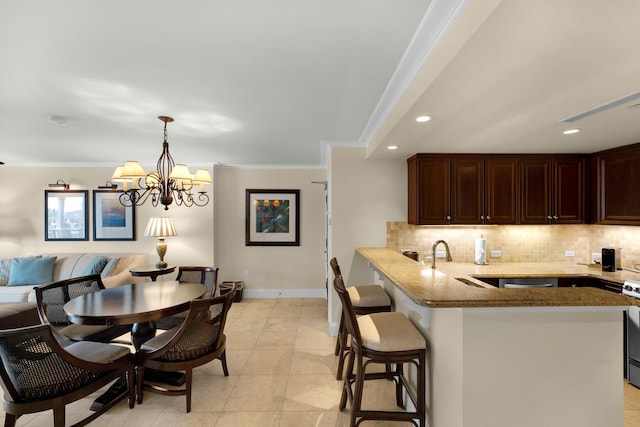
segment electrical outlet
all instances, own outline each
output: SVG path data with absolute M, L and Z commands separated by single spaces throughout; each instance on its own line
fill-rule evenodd
M 446 251 L 444 250 L 436 250 L 436 258 L 446 258 Z
M 597 253 L 592 253 L 592 261 L 597 264 L 600 264 L 602 261 L 602 253 L 600 252 L 595 252 Z
M 575 255 L 575 251 L 571 250 L 565 250 L 565 257 L 574 257 Z
M 495 250 L 491 251 L 491 257 L 494 258 L 500 258 L 501 256 L 501 251 L 499 250 Z
M 249 275 L 249 269 L 244 269 L 243 272 L 243 276 L 245 276 L 245 277 Z

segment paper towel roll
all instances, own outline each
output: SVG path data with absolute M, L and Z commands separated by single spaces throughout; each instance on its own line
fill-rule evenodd
M 486 264 L 486 239 L 482 237 L 475 239 L 475 254 L 474 256 L 475 264 Z

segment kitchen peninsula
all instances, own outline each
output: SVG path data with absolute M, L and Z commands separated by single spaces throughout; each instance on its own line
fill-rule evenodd
M 429 358 L 427 405 L 431 427 L 508 426 L 623 426 L 623 310 L 635 301 L 608 291 L 588 287 L 533 289 L 499 289 L 483 284 L 472 276 L 487 274 L 492 277 L 539 276 L 582 277 L 600 273 L 586 267 L 567 264 L 504 264 L 485 266 L 463 263 L 441 263 L 435 270 L 388 248 L 358 248 L 348 278 L 349 283 L 366 283 L 376 279 L 392 297 L 394 310 L 406 313 L 428 340 Z M 622 273 L 612 273 L 615 279 L 623 281 Z

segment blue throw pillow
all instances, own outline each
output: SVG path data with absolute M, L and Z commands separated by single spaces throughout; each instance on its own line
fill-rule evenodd
M 109 260 L 104 268 L 101 273 L 101 277 L 104 278 L 111 276 L 115 271 L 120 260 L 120 257 L 114 257 Z
M 105 267 L 107 263 L 107 259 L 103 257 L 95 257 L 87 266 L 84 271 L 82 275 L 83 276 L 94 274 L 98 274 L 102 272 Z
M 50 257 L 34 258 L 16 258 L 12 259 L 9 280 L 7 286 L 30 285 L 38 285 L 51 282 L 53 278 L 53 270 L 57 256 Z

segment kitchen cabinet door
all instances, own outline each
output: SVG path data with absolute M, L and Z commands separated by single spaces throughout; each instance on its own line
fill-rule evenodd
M 582 155 L 569 155 L 565 156 L 523 156 L 520 160 L 520 224 L 576 224 L 585 222 L 585 175 L 586 157 Z
M 551 186 L 550 181 L 551 173 L 550 169 L 551 165 L 550 158 L 546 156 L 529 156 L 520 158 L 520 198 L 521 202 L 520 211 L 520 224 L 545 224 L 549 223 L 551 195 L 550 197 Z
M 471 157 L 459 156 L 453 156 L 451 162 L 451 169 L 452 189 L 451 199 L 452 213 L 451 224 L 484 224 L 484 158 L 475 156 Z
M 434 225 L 459 224 L 515 224 L 517 220 L 518 197 L 517 192 L 517 157 L 506 156 L 416 154 L 408 160 L 409 183 L 408 212 L 408 220 L 409 224 Z
M 595 154 L 597 171 L 596 186 L 597 186 L 596 199 L 597 220 L 601 224 L 630 225 L 640 225 L 640 200 L 638 186 L 640 182 L 640 143 Z
M 451 215 L 451 175 L 450 158 L 437 155 L 427 155 L 417 154 L 408 159 L 408 224 L 424 225 L 428 224 L 437 225 L 445 225 L 450 223 Z
M 586 158 L 582 156 L 572 156 L 568 157 L 552 158 L 553 174 L 553 205 L 553 210 L 552 215 L 553 219 L 553 223 L 562 224 L 577 224 L 585 222 L 585 174 Z
M 485 160 L 485 181 L 484 224 L 516 224 L 518 216 L 517 214 L 518 202 L 518 159 L 514 157 L 487 157 Z

